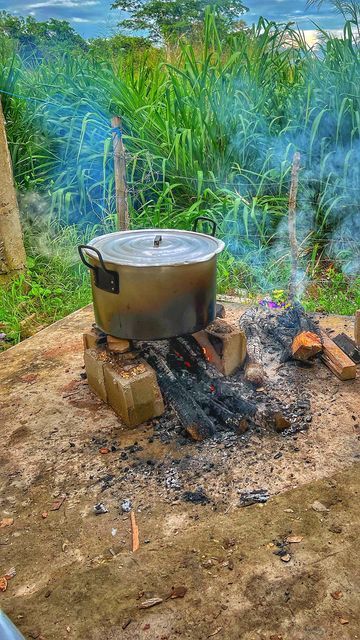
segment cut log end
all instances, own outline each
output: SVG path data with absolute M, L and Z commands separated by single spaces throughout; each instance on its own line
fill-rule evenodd
M 322 344 L 320 336 L 312 332 L 308 331 L 304 331 L 297 335 L 293 340 L 291 349 L 293 358 L 297 360 L 305 362 L 313 358 L 322 351 Z

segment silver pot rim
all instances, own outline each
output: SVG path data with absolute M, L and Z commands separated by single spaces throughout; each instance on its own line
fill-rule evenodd
M 84 249 L 87 256 L 94 261 L 98 262 L 97 256 L 91 252 L 91 246 L 99 251 L 105 263 L 117 266 L 144 267 L 168 267 L 188 265 L 209 261 L 224 250 L 226 244 L 221 240 L 210 235 L 194 231 L 171 229 L 140 229 L 128 231 L 122 231 L 105 234 L 92 239 L 88 244 L 89 250 Z

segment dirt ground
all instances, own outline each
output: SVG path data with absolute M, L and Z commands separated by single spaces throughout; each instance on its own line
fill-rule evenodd
M 342 384 L 319 361 L 313 369 L 296 369 L 300 393 L 310 397 L 313 418 L 308 430 L 287 437 L 271 432 L 252 432 L 237 440 L 195 444 L 183 442 L 152 423 L 128 432 L 114 413 L 91 393 L 83 376 L 82 333 L 93 321 L 91 307 L 66 318 L 0 356 L 0 518 L 14 518 L 14 524 L 0 528 L 0 577 L 15 566 L 16 576 L 9 581 L 7 591 L 0 594 L 0 605 L 28 639 L 49 640 L 158 640 L 222 638 L 232 640 L 350 640 L 360 637 L 360 561 L 357 547 L 359 537 L 360 379 Z M 264 487 L 271 494 L 267 504 L 239 507 L 239 492 Z M 132 554 L 130 516 L 119 507 L 124 499 L 131 499 L 140 531 L 140 550 Z M 321 319 L 322 326 L 352 333 L 351 319 L 330 317 Z M 201 486 L 209 499 L 207 505 L 185 502 L 184 490 L 196 491 Z M 170 598 L 173 588 L 186 587 L 184 598 Z M 228 317 L 238 318 L 240 307 L 227 304 Z M 93 506 L 101 501 L 109 512 L 95 516 Z M 151 598 L 163 599 L 148 610 L 140 605 Z M 67 495 L 59 510 L 50 510 L 57 499 Z M 104 456 L 99 451 L 104 445 L 111 451 Z M 285 541 L 291 535 L 297 542 Z

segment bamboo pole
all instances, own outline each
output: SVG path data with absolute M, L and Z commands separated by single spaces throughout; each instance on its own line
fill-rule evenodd
M 128 194 L 126 176 L 126 164 L 125 149 L 122 137 L 122 124 L 120 116 L 114 116 L 111 121 L 112 127 L 113 146 L 114 158 L 115 187 L 116 199 L 117 222 L 119 230 L 129 230 Z
M 299 250 L 297 241 L 296 224 L 297 193 L 298 191 L 298 179 L 300 167 L 300 161 L 301 157 L 299 152 L 294 153 L 291 175 L 291 180 L 289 198 L 289 202 L 288 225 L 290 246 L 291 264 L 290 294 L 290 298 L 293 302 L 297 299 L 298 289 L 297 285 L 298 265 Z
M 14 184 L 12 166 L 7 141 L 4 117 L 0 99 L 0 282 L 5 281 L 17 273 L 21 272 L 25 268 L 26 257 L 23 239 L 18 206 Z

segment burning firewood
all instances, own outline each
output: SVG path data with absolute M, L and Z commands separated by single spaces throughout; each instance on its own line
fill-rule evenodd
M 193 334 L 193 336 L 203 350 L 204 357 L 210 362 L 217 368 L 219 372 L 222 372 L 222 362 L 220 357 L 211 343 L 207 334 L 204 330 Z
M 165 357 L 153 347 L 148 349 L 144 352 L 144 356 L 157 373 L 160 387 L 169 402 L 173 407 L 177 414 L 185 431 L 196 441 L 201 441 L 214 435 L 215 433 L 215 428 L 211 421 L 196 401 L 193 396 L 187 393 L 186 390 L 166 363 Z
M 211 363 L 205 361 L 201 353 L 197 352 L 198 346 L 193 337 L 178 338 L 173 341 L 174 348 L 185 361 L 191 361 L 201 393 L 207 398 L 207 406 L 211 414 L 226 427 L 234 429 L 234 431 L 242 433 L 248 429 L 250 421 L 260 427 L 265 428 L 274 424 L 273 415 L 268 411 L 263 412 L 258 410 L 256 403 L 244 398 L 239 389 L 234 387 L 231 381 L 222 376 L 216 371 Z M 192 385 L 190 393 L 194 394 L 194 385 Z M 209 395 L 209 389 L 213 389 L 213 395 Z

